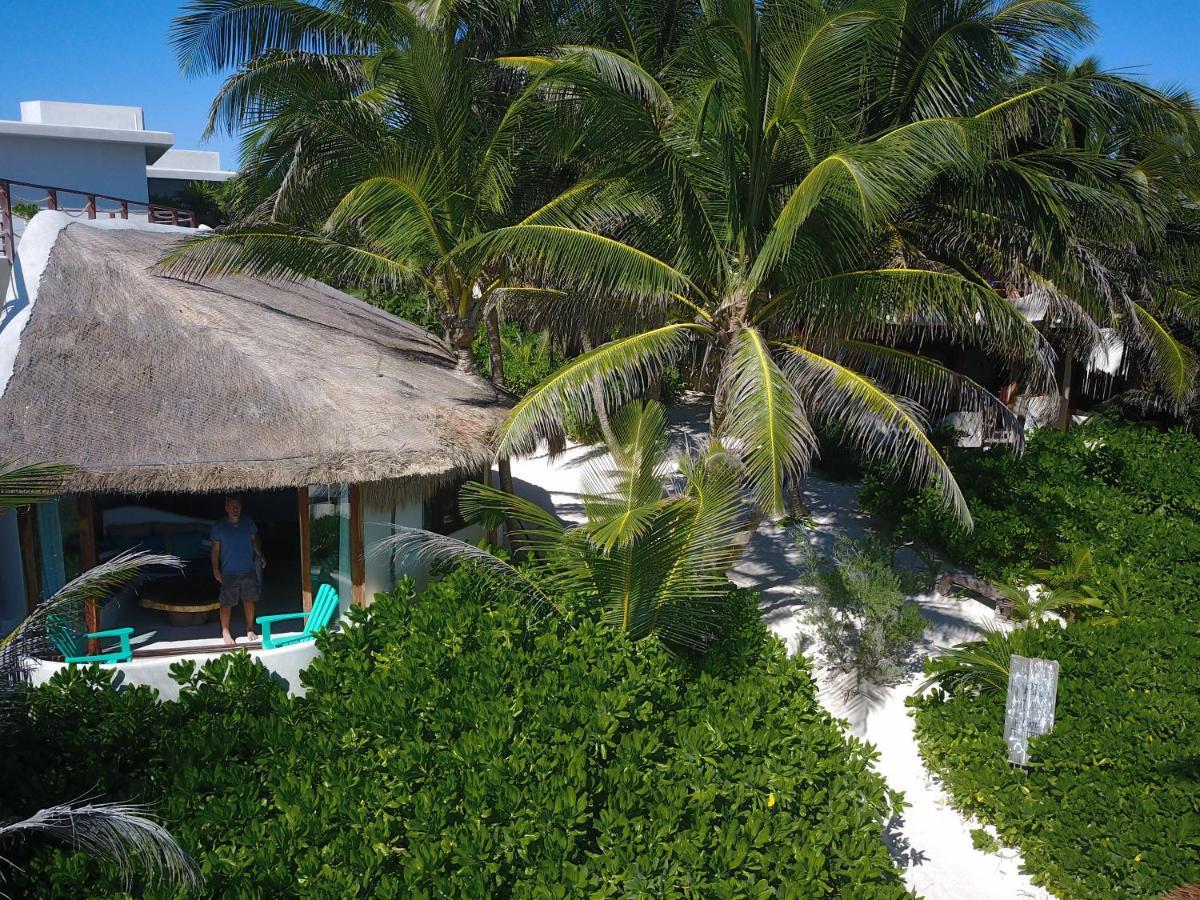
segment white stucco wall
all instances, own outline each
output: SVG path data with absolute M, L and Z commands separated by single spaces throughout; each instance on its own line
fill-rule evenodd
M 106 194 L 132 200 L 147 201 L 146 147 L 135 143 L 111 143 L 29 135 L 0 134 L 0 175 L 8 179 Z M 84 206 L 83 198 L 61 195 L 60 206 Z M 22 198 L 22 188 L 14 188 L 17 200 Z

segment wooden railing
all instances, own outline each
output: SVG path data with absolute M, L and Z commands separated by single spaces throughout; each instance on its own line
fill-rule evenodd
M 17 187 L 46 192 L 44 197 L 28 201 L 42 208 L 86 215 L 87 219 L 106 218 L 129 219 L 131 208 L 138 215 L 145 215 L 147 222 L 196 228 L 197 222 L 192 212 L 146 201 L 134 200 L 74 189 L 29 183 L 7 179 L 0 179 L 0 248 L 4 257 L 11 261 L 15 253 L 15 239 L 12 208 L 14 203 L 13 188 Z M 84 198 L 83 207 L 60 205 L 60 195 Z M 99 201 L 115 204 L 115 208 L 105 208 Z

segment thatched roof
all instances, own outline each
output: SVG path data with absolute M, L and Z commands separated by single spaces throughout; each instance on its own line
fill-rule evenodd
M 0 397 L 0 458 L 68 463 L 79 467 L 70 489 L 139 492 L 161 490 L 196 492 L 396 479 L 441 479 L 457 471 L 477 470 L 492 455 L 491 434 L 504 412 L 504 398 L 486 380 L 456 371 L 454 356 L 430 333 L 318 282 L 286 283 L 226 276 L 198 286 L 149 271 L 180 233 L 176 230 L 108 230 L 77 222 L 62 229 L 54 241 L 16 355 L 12 377 Z

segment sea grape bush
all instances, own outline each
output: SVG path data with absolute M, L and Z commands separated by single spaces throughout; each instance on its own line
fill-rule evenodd
M 1097 420 L 1071 432 L 1038 431 L 1021 459 L 998 451 L 954 453 L 952 462 L 977 520 L 973 535 L 943 528 L 926 501 L 901 502 L 885 478 L 875 478 L 866 495 L 874 508 L 898 510 L 900 528 L 940 545 L 957 561 L 993 578 L 1030 576 L 1031 569 L 1069 568 L 1084 546 L 1092 549 L 1090 580 L 1106 602 L 1105 614 L 1081 611 L 1079 620 L 1065 629 L 1050 623 L 1028 629 L 1019 636 L 1022 653 L 1059 660 L 1060 676 L 1055 730 L 1032 742 L 1033 764 L 1027 774 L 1007 764 L 1002 736 L 1005 691 L 978 692 L 973 681 L 949 679 L 916 706 L 917 732 L 925 759 L 943 778 L 957 803 L 995 825 L 1004 841 L 1021 847 L 1028 870 L 1059 895 L 1077 898 L 1155 896 L 1200 878 L 1200 514 L 1200 444 L 1189 435 Z
M 100 669 L 68 671 L 22 700 L 0 742 L 0 769 L 8 790 L 0 814 L 19 813 L 44 799 L 92 791 L 151 802 L 204 869 L 208 896 L 533 897 L 907 897 L 882 840 L 881 825 L 901 802 L 869 768 L 873 751 L 843 733 L 815 701 L 807 664 L 765 633 L 751 592 L 738 592 L 734 626 L 705 661 L 684 661 L 650 641 L 635 643 L 593 621 L 536 622 L 519 602 L 498 598 L 483 605 L 462 572 L 452 572 L 417 598 L 406 585 L 355 615 L 356 626 L 320 639 L 323 654 L 305 674 L 306 698 L 288 698 L 259 665 L 240 653 L 177 671 L 183 687 L 179 701 L 157 704 L 149 689 L 116 690 Z M 43 896 L 120 896 L 116 873 L 90 859 L 39 845 L 17 860 L 24 868 L 8 891 Z

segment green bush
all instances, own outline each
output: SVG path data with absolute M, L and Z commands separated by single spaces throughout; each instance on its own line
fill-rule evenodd
M 810 553 L 809 575 L 817 590 L 811 615 L 827 658 L 836 667 L 856 673 L 859 679 L 881 684 L 892 683 L 906 675 L 903 666 L 924 630 L 924 621 L 916 604 L 908 600 L 899 577 L 893 568 L 891 551 L 873 541 L 840 541 L 832 561 L 820 561 Z
M 501 322 L 501 360 L 504 378 L 509 390 L 519 398 L 562 366 L 566 359 L 551 346 L 548 333 L 528 332 L 515 323 Z M 482 325 L 472 345 L 472 354 L 481 372 L 490 376 L 491 366 L 488 335 Z
M 881 825 L 899 801 L 869 767 L 873 752 L 843 734 L 816 702 L 807 665 L 765 632 L 752 593 L 740 592 L 737 624 L 706 664 L 686 663 L 653 642 L 634 643 L 590 620 L 566 624 L 534 620 L 524 607 L 501 598 L 483 607 L 475 598 L 465 573 L 454 571 L 416 600 L 406 587 L 353 614 L 356 626 L 319 639 L 323 655 L 305 672 L 306 698 L 289 699 L 260 666 L 243 654 L 224 655 L 199 670 L 182 665 L 180 700 L 157 705 L 149 689 L 113 690 L 111 675 L 98 669 L 67 671 L 20 702 L 0 740 L 0 768 L 7 786 L 0 814 L 18 814 L 46 800 L 90 792 L 153 802 L 173 832 L 202 864 L 208 896 L 533 897 L 906 897 L 881 838 Z M 41 845 L 13 855 L 23 868 L 5 890 L 27 896 L 119 896 L 115 872 L 82 856 Z M 140 886 L 136 896 L 156 896 L 155 889 Z
M 1029 872 L 1059 895 L 1079 898 L 1153 896 L 1200 878 L 1200 636 L 1194 605 L 1200 594 L 1200 444 L 1190 435 L 1098 421 L 1070 432 L 1038 431 L 1022 459 L 999 451 L 954 452 L 951 460 L 976 518 L 973 534 L 947 528 L 928 497 L 899 502 L 888 479 L 876 476 L 865 493 L 874 509 L 895 509 L 900 530 L 942 546 L 957 561 L 991 578 L 1030 577 L 1036 567 L 1044 579 L 1077 567 L 1081 547 L 1091 548 L 1089 581 L 1095 585 L 1104 611 L 1081 610 L 1081 619 L 1065 629 L 1051 622 L 1019 633 L 1020 653 L 1060 661 L 1055 731 L 1033 741 L 1029 772 L 1008 765 L 1002 736 L 1005 700 L 1002 664 L 1017 638 L 967 646 L 968 664 L 947 659 L 928 665 L 941 687 L 914 704 L 921 751 L 930 767 L 941 774 L 955 802 L 996 826 L 1004 842 L 1020 846 Z

